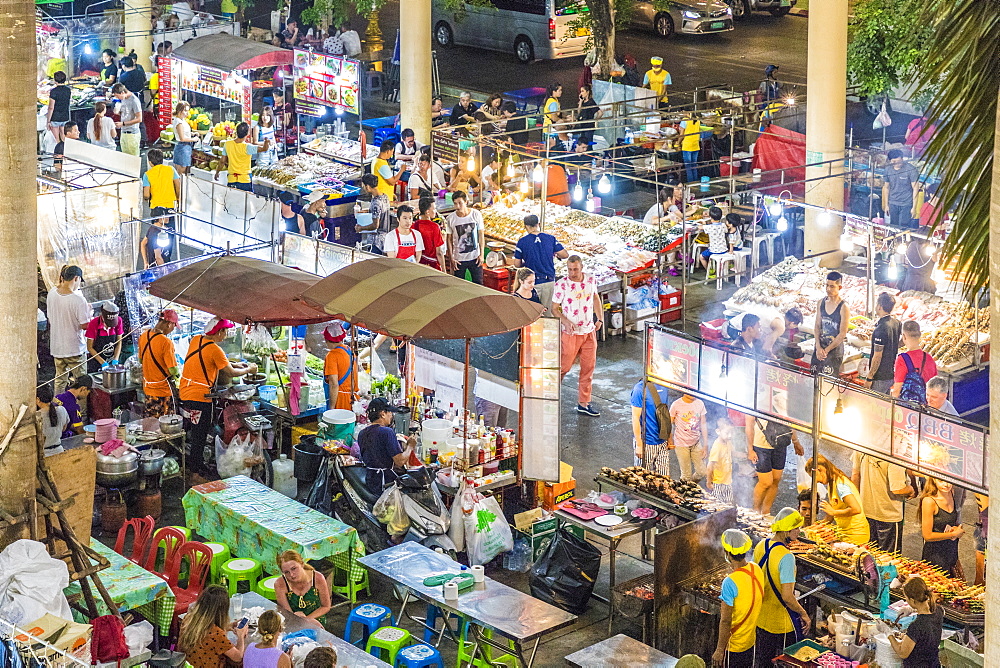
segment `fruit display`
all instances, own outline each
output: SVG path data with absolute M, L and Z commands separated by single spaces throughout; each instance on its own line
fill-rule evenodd
M 225 121 L 214 124 L 216 125 L 212 127 L 212 134 L 214 139 L 219 140 L 235 137 L 237 124 L 231 121 Z
M 682 480 L 676 480 L 641 467 L 632 466 L 616 470 L 609 467 L 602 467 L 600 474 L 619 484 L 661 499 L 691 511 L 700 512 L 706 509 L 716 501 L 694 482 Z
M 349 139 L 342 139 L 332 135 L 320 136 L 302 146 L 308 152 L 314 152 L 337 159 L 358 163 L 365 162 L 372 160 L 378 155 L 378 146 L 367 145 L 364 158 L 362 158 L 360 142 Z

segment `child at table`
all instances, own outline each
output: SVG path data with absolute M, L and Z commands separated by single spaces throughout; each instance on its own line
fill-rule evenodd
M 279 613 L 273 610 L 268 610 L 260 615 L 257 626 L 261 641 L 248 646 L 244 653 L 243 668 L 291 668 L 291 658 L 277 646 L 278 640 L 284 626 L 283 619 Z
M 717 437 L 710 450 L 708 458 L 706 487 L 720 502 L 730 505 L 734 505 L 732 483 L 732 434 L 733 426 L 728 418 L 724 417 L 718 420 L 717 427 Z

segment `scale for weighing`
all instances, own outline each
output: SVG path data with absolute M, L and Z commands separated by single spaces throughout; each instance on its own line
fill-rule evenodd
M 505 253 L 506 244 L 503 242 L 491 241 L 486 244 L 489 251 L 485 259 L 485 263 L 488 268 L 495 269 L 505 266 L 507 259 Z

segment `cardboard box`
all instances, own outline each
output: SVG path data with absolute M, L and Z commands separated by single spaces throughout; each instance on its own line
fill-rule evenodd
M 542 498 L 542 507 L 547 510 L 554 511 L 556 505 L 571 498 L 575 495 L 576 483 L 575 479 L 570 478 L 569 481 L 552 484 L 548 483 L 544 483 Z
M 562 528 L 566 530 L 570 533 L 581 539 L 585 539 L 586 530 L 582 527 L 568 522 L 562 522 Z

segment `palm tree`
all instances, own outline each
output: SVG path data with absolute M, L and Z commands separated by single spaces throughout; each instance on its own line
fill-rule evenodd
M 5 0 L 0 16 L 0 74 L 8 88 L 0 98 L 0 163 L 0 230 L 0 265 L 4 272 L 4 280 L 0 282 L 0 340 L 4 341 L 5 352 L 0 357 L 0 442 L 7 433 L 20 407 L 27 404 L 30 410 L 6 450 L 0 451 L 0 508 L 16 517 L 27 510 L 26 500 L 34 498 L 36 457 L 34 410 L 34 391 L 36 379 L 36 314 L 31 308 L 37 303 L 36 214 L 36 187 L 34 179 L 36 156 L 35 115 L 36 47 L 34 38 L 35 8 L 33 0 Z M 25 526 L 0 529 L 0 548 L 23 536 Z

